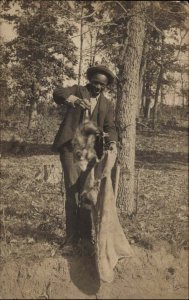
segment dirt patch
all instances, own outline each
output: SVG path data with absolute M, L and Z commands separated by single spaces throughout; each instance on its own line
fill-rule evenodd
M 87 257 L 74 256 L 65 258 L 58 254 L 53 257 L 45 257 L 42 259 L 36 259 L 34 252 L 32 258 L 21 258 L 8 261 L 3 265 L 1 273 L 1 297 L 4 299 L 97 299 L 187 299 L 188 294 L 187 285 L 188 284 L 186 263 L 187 257 L 186 251 L 182 250 L 176 258 L 168 252 L 164 245 L 152 251 L 134 247 L 136 257 L 131 259 L 125 259 L 120 261 L 117 265 L 115 271 L 115 279 L 113 284 L 109 284 L 100 282 L 95 267 L 94 259 Z M 35 245 L 36 254 L 40 245 Z

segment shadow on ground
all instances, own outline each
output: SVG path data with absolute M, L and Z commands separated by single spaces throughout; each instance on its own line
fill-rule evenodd
M 178 127 L 172 128 L 167 128 L 156 130 L 155 131 L 151 129 L 145 130 L 137 130 L 137 134 L 139 134 L 147 137 L 162 136 L 170 138 L 171 136 L 171 134 L 186 134 L 188 131 L 188 126 L 182 126 Z
M 35 155 L 52 155 L 56 153 L 53 151 L 52 150 L 52 144 L 41 144 L 27 143 L 25 142 L 21 143 L 15 142 L 1 141 L 0 145 L 1 155 L 4 157 L 21 156 L 25 157 Z
M 166 168 L 164 169 L 171 168 L 172 170 L 172 167 L 168 166 L 170 164 L 180 164 L 184 165 L 188 163 L 188 157 L 187 153 L 179 152 L 173 152 L 161 151 L 163 152 L 152 150 L 148 151 L 144 150 L 137 150 L 136 153 L 136 160 L 137 164 L 146 164 L 148 163 L 153 165 L 152 168 L 154 167 L 157 169 L 161 169 Z M 173 167 L 174 170 L 176 168 L 174 167 Z
M 87 256 L 85 255 L 81 256 L 76 254 L 72 256 L 66 255 L 65 257 L 68 262 L 70 277 L 75 286 L 81 291 L 87 295 L 93 295 L 97 293 L 100 287 L 100 281 L 96 267 L 95 257 Z M 20 226 L 8 228 L 9 232 L 15 236 L 22 237 L 23 240 L 29 238 L 33 238 L 37 243 L 46 242 L 52 245 L 52 244 L 56 243 L 61 254 L 63 245 L 64 237 L 60 236 L 55 233 L 55 227 L 57 227 L 57 222 L 50 223 L 43 223 L 36 227 L 30 225 L 24 224 Z M 61 232 L 64 232 L 63 228 Z
M 98 272 L 96 266 L 95 257 L 85 256 L 71 256 L 67 258 L 70 272 L 70 276 L 73 283 L 84 293 L 88 295 L 93 295 L 97 293 L 100 287 L 100 280 L 98 274 Z
M 1 153 L 3 157 L 10 156 L 21 156 L 44 155 L 52 155 L 56 153 L 52 149 L 52 145 L 50 144 L 36 144 L 26 143 L 18 145 L 15 145 L 10 142 L 5 141 L 1 141 Z M 145 163 L 151 163 L 156 164 L 163 163 L 167 164 L 168 163 L 178 163 L 176 162 L 187 163 L 188 161 L 188 157 L 187 153 L 179 152 L 170 152 L 164 151 L 148 150 L 150 151 L 144 150 L 136 150 L 136 160 Z
M 47 223 L 42 223 L 38 226 L 36 227 L 31 225 L 25 224 L 15 227 L 9 226 L 8 228 L 9 232 L 15 236 L 17 236 L 23 238 L 23 239 L 28 238 L 33 238 L 36 242 L 40 242 L 42 241 L 47 242 L 51 244 L 55 243 L 59 245 L 61 248 L 63 241 L 63 236 L 57 235 L 55 232 L 55 226 L 57 229 L 58 225 L 55 219 L 54 224 L 53 224 L 49 222 Z M 64 231 L 61 227 L 62 231 L 63 233 Z

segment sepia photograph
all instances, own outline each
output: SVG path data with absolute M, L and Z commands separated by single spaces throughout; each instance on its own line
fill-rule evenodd
M 189 70 L 189 5 L 187 1 L 140 1 L 18 0 L 0 0 L 0 33 L 0 211 L 0 299 L 188 299 L 188 252 L 189 248 L 188 163 Z

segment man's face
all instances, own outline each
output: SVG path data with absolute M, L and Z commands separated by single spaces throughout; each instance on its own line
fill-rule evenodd
M 95 74 L 94 74 L 91 79 L 90 82 L 91 89 L 91 93 L 93 97 L 96 97 L 104 90 L 108 83 L 108 79 L 106 75 L 102 74 L 97 74 L 99 73 Z

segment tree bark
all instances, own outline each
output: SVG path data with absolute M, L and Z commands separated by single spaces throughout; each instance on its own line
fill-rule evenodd
M 82 72 L 83 55 L 83 5 L 81 8 L 81 14 L 80 29 L 80 56 L 79 65 L 78 80 L 78 85 L 80 85 Z
M 146 68 L 146 60 L 147 48 L 147 44 L 148 43 L 144 42 L 143 52 L 141 62 L 139 76 L 139 87 L 138 92 L 139 90 L 138 101 L 138 106 L 137 117 L 139 116 L 141 111 L 141 107 L 143 107 L 144 101 L 143 97 L 144 95 L 144 76 Z
M 136 202 L 134 198 L 134 175 L 135 153 L 136 127 L 136 118 L 138 102 L 139 76 L 145 33 L 145 11 L 148 1 L 132 1 L 132 10 L 131 14 L 132 16 L 129 21 L 127 31 L 128 35 L 123 46 L 122 64 L 119 65 L 119 79 L 120 79 L 118 91 L 118 96 L 116 110 L 116 123 L 118 130 L 119 138 L 121 146 L 118 156 L 121 166 L 121 173 L 118 191 L 118 207 L 129 216 L 136 212 Z

